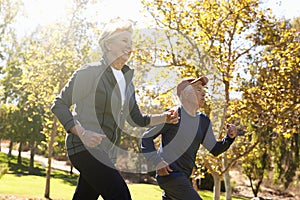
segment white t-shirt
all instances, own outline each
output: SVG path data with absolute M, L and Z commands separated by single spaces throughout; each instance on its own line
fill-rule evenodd
M 122 101 L 122 105 L 124 105 L 125 100 L 126 86 L 126 82 L 123 74 L 121 70 L 118 70 L 112 67 L 111 68 L 112 70 L 117 82 L 121 93 Z

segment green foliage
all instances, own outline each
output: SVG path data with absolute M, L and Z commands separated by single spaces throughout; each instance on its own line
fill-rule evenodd
M 213 120 L 219 119 L 214 128 L 219 133 L 218 138 L 224 135 L 224 122 L 232 122 L 244 129 L 244 137 L 239 137 L 232 148 L 222 157 L 214 158 L 200 148 L 197 164 L 201 167 L 205 166 L 210 171 L 220 175 L 224 173 L 242 157 L 253 151 L 254 153 L 247 157 L 250 163 L 261 155 L 255 153 L 256 145 L 266 144 L 267 148 L 266 153 L 274 155 L 274 159 L 270 161 L 277 169 L 278 178 L 291 180 L 283 175 L 293 176 L 296 167 L 292 168 L 287 167 L 292 159 L 299 160 L 299 151 L 287 152 L 292 143 L 294 147 L 298 147 L 299 142 L 291 139 L 294 135 L 299 133 L 299 54 L 299 33 L 292 29 L 289 23 L 279 21 L 272 16 L 270 9 L 262 10 L 259 6 L 260 2 L 255 0 L 233 1 L 195 1 L 191 0 L 183 1 L 150 1 L 144 0 L 143 3 L 156 22 L 158 27 L 166 31 L 166 40 L 170 45 L 164 48 L 166 53 L 161 53 L 159 58 L 168 66 L 177 67 L 183 77 L 193 76 L 204 74 L 209 76 L 212 92 L 209 97 L 210 103 L 206 110 Z M 252 178 L 260 178 L 260 173 L 271 164 L 267 163 L 265 167 L 261 169 L 262 160 L 258 159 L 257 169 Z M 242 93 L 242 99 L 235 100 L 231 96 L 233 90 Z M 282 168 L 288 168 L 293 171 L 289 173 Z M 277 137 L 269 138 L 275 133 Z M 286 142 L 290 144 L 285 147 Z
M 3 94 L 1 102 L 11 102 L 17 106 L 14 112 L 9 113 L 11 126 L 14 130 L 6 128 L 6 132 L 15 137 L 18 137 L 14 134 L 20 134 L 20 139 L 30 142 L 32 149 L 36 148 L 40 148 L 41 152 L 46 152 L 47 148 L 48 139 L 53 127 L 53 115 L 50 110 L 53 101 L 55 97 L 74 71 L 88 61 L 92 46 L 91 42 L 97 33 L 94 26 L 87 22 L 82 16 L 84 10 L 88 2 L 84 1 L 77 1 L 72 5 L 74 6 L 69 15 L 70 19 L 70 24 L 50 24 L 46 26 L 40 26 L 28 36 L 24 36 L 19 42 L 15 40 L 15 33 L 12 32 L 10 43 L 11 49 L 4 49 L 6 54 L 4 65 L 2 69 L 3 75 L 0 79 L 1 85 L 4 85 L 0 89 Z M 56 142 L 54 144 L 55 149 L 54 154 L 65 154 L 64 143 L 64 138 L 65 132 L 60 125 L 57 132 Z M 12 15 L 14 10 L 7 10 L 8 15 Z M 14 1 L 4 1 L 3 3 L 11 4 Z M 7 24 L 13 21 L 11 19 Z M 0 8 L 6 8 L 5 6 Z
M 8 168 L 7 164 L 3 163 L 1 163 L 0 166 L 0 180 L 2 176 L 7 173 Z
M 1 18 L 0 25 L 0 74 L 2 74 L 3 64 L 2 64 L 7 58 L 9 59 L 11 55 L 12 57 L 12 52 L 15 47 L 14 45 L 15 41 L 15 30 L 13 26 L 12 25 L 14 22 L 16 17 L 20 10 L 22 6 L 21 2 L 17 0 L 3 0 L 1 1 L 0 2 L 0 20 Z
M 261 143 L 255 147 L 249 154 L 242 159 L 241 160 L 243 171 L 249 179 L 252 190 L 255 197 L 256 197 L 258 193 L 263 180 L 266 176 L 266 174 L 270 168 L 271 160 L 269 156 L 270 150 L 267 144 Z
M 299 133 L 300 129 L 299 125 L 300 107 L 299 91 L 300 59 L 299 33 L 292 29 L 289 23 L 283 21 L 275 23 L 272 29 L 268 29 L 266 33 L 261 30 L 261 37 L 266 38 L 260 41 L 266 46 L 256 58 L 250 61 L 250 68 L 251 79 L 248 81 L 244 80 L 243 84 L 240 89 L 243 93 L 243 98 L 237 106 L 236 113 L 242 118 L 247 116 L 247 120 L 255 130 L 254 136 L 260 143 L 265 144 L 268 149 L 268 155 L 275 158 L 272 161 L 274 168 L 274 180 L 283 182 L 286 188 L 290 183 L 295 174 L 295 170 L 299 167 Z M 265 39 L 272 36 L 272 40 Z

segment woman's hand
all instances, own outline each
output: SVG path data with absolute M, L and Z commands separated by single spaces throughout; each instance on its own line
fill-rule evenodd
M 70 130 L 71 132 L 79 137 L 84 144 L 85 145 L 88 147 L 95 147 L 101 143 L 102 139 L 106 137 L 106 135 L 94 132 L 89 130 L 85 130 L 84 128 L 77 124 L 78 125 L 73 126 Z
M 178 110 L 171 109 L 171 110 L 166 111 L 165 114 L 166 123 L 173 124 L 177 124 L 179 119 L 178 114 Z
M 85 145 L 88 147 L 95 147 L 101 143 L 102 139 L 106 137 L 106 135 L 97 133 L 89 130 L 86 130 L 82 133 L 84 134 L 79 135 L 79 136 L 81 140 L 84 144 Z

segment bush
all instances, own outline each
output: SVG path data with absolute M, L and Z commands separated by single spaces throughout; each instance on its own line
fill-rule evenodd
M 0 179 L 8 170 L 8 165 L 3 163 L 1 164 L 0 165 Z

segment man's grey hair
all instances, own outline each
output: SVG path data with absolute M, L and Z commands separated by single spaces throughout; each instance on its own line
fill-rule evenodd
M 99 38 L 99 44 L 101 49 L 103 53 L 106 53 L 107 51 L 106 42 L 113 37 L 117 33 L 124 32 L 122 31 L 127 31 L 131 33 L 133 32 L 132 23 L 128 20 L 123 20 L 119 18 L 117 18 L 110 21 L 110 22 L 106 24 Z

